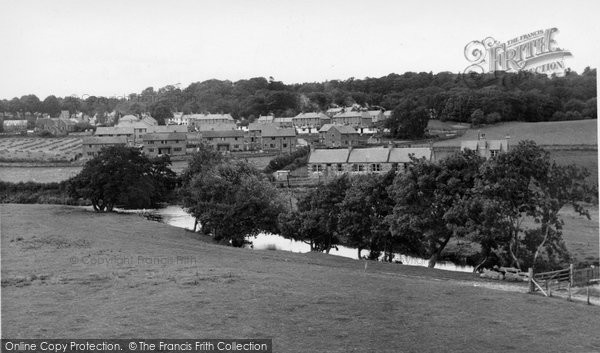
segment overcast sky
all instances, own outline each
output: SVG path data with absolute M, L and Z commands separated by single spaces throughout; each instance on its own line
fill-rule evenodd
M 115 96 L 141 91 L 150 86 L 155 88 L 180 83 L 182 88 L 194 82 L 213 78 L 235 80 L 261 76 L 292 83 L 384 76 L 390 73 L 442 71 L 461 72 L 468 64 L 462 53 L 467 42 L 491 36 L 502 42 L 541 29 L 556 27 L 560 31 L 555 37 L 558 46 L 571 51 L 574 57 L 565 59 L 566 65 L 579 73 L 587 66 L 596 67 L 600 56 L 600 0 L 541 1 L 470 1 L 419 0 L 415 1 L 367 0 L 313 1 L 252 0 L 186 1 L 88 1 L 76 0 L 12 1 L 0 0 L 0 98 L 10 98 L 32 93 L 43 99 L 48 95 L 92 95 Z

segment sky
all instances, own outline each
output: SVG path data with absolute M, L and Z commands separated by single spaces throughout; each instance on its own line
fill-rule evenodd
M 490 36 L 501 42 L 538 30 L 556 27 L 560 31 L 554 37 L 559 47 L 570 50 L 573 56 L 564 60 L 566 66 L 580 73 L 587 65 L 596 68 L 600 57 L 600 20 L 600 0 L 543 1 L 538 0 L 518 1 L 424 0 L 412 1 L 370 0 L 296 0 L 144 1 L 131 0 L 101 1 L 73 0 L 0 0 L 0 100 L 33 93 L 42 100 L 49 95 L 63 96 L 78 95 L 124 96 L 151 87 L 158 88 L 173 84 L 185 89 L 190 83 L 214 78 L 233 81 L 255 77 L 272 77 L 285 83 L 320 82 L 327 80 L 386 76 L 390 73 L 419 72 L 461 72 L 470 64 L 463 55 L 466 43 Z

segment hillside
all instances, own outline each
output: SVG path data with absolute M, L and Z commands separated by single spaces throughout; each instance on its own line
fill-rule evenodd
M 392 264 L 370 263 L 366 271 L 363 262 L 320 254 L 303 254 L 230 248 L 216 245 L 197 234 L 148 221 L 136 215 L 96 214 L 80 208 L 40 205 L 0 205 L 3 337 L 41 337 L 104 338 L 127 337 L 199 338 L 204 337 L 273 338 L 274 352 L 431 351 L 491 352 L 518 351 L 538 352 L 557 351 L 591 351 L 600 349 L 600 340 L 597 336 L 599 307 L 525 294 L 523 286 L 513 286 L 504 291 L 486 288 L 489 284 L 469 274 Z
M 548 146 L 579 146 L 584 145 L 597 149 L 597 120 L 578 120 L 576 121 L 540 122 L 533 123 L 523 122 L 510 122 L 468 129 L 463 135 L 454 139 L 437 142 L 434 146 L 460 146 L 461 141 L 470 140 L 476 140 L 479 133 L 484 133 L 487 139 L 500 139 L 510 135 L 510 143 L 514 144 L 524 140 L 532 140 L 539 145 Z

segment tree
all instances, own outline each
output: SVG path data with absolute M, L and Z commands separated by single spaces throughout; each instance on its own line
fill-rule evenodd
M 474 126 L 478 126 L 484 123 L 485 121 L 485 117 L 483 111 L 480 109 L 476 109 L 471 115 L 470 123 L 471 122 Z
M 151 112 L 152 117 L 157 120 L 158 124 L 161 125 L 165 125 L 167 120 L 173 118 L 173 114 L 170 107 L 169 106 L 166 102 L 158 102 L 157 104 L 153 105 Z
M 504 252 L 499 254 L 504 262 L 518 268 L 529 267 L 556 267 L 570 258 L 563 241 L 561 231 L 563 222 L 557 214 L 564 205 L 571 204 L 577 212 L 588 217 L 588 213 L 579 202 L 592 193 L 585 180 L 589 174 L 586 170 L 573 165 L 561 166 L 551 161 L 548 153 L 531 141 L 522 141 L 510 151 L 500 155 L 486 163 L 482 169 L 481 180 L 475 191 L 493 205 L 496 221 L 493 225 L 504 224 L 497 229 L 504 234 L 504 242 L 500 244 Z M 532 229 L 525 229 L 523 223 L 528 217 L 540 226 Z
M 194 175 L 185 188 L 184 206 L 191 215 L 192 214 L 201 225 L 204 232 L 212 235 L 216 240 L 230 242 L 232 246 L 240 247 L 244 245 L 246 237 L 256 236 L 261 232 L 277 232 L 277 216 L 282 206 L 282 202 L 277 191 L 264 177 L 258 170 L 244 162 L 219 163 Z
M 49 95 L 51 96 L 46 97 L 42 103 L 42 111 L 50 115 L 50 117 L 56 117 L 60 114 L 61 110 L 60 102 L 58 100 L 54 95 Z
M 400 104 L 394 109 L 390 118 L 385 121 L 384 126 L 390 130 L 390 133 L 393 138 L 403 138 L 414 139 L 423 137 L 429 120 L 429 115 L 425 107 L 419 105 L 415 98 L 403 99 Z
M 163 157 L 152 161 L 146 157 L 137 149 L 129 147 L 116 146 L 103 149 L 98 156 L 92 159 L 85 164 L 82 171 L 69 181 L 69 190 L 72 197 L 89 199 L 96 212 L 110 212 L 117 206 L 128 208 L 150 208 L 155 206 L 166 198 L 167 194 L 175 185 L 175 173 L 168 168 L 170 161 L 168 157 Z
M 298 202 L 298 210 L 280 214 L 279 219 L 279 228 L 283 237 L 304 242 L 310 245 L 311 251 L 329 252 L 331 248 L 336 246 L 341 241 L 338 232 L 339 216 L 341 211 L 340 204 L 343 200 L 349 185 L 349 181 L 348 177 L 344 175 L 333 180 L 325 184 L 320 184 L 318 187 L 311 190 L 303 197 Z
M 468 214 L 464 212 L 465 205 L 471 197 L 472 189 L 478 176 L 478 171 L 483 161 L 475 152 L 468 150 L 456 154 L 438 162 L 415 159 L 406 172 L 398 177 L 390 189 L 395 205 L 392 215 L 388 217 L 388 221 L 392 235 L 397 238 L 404 251 L 421 256 L 429 257 L 429 267 L 434 267 L 446 246 L 452 238 L 458 238 L 466 236 L 467 232 Z
M 386 218 L 393 211 L 393 202 L 387 190 L 394 180 L 395 169 L 384 175 L 364 175 L 353 177 L 349 188 L 339 207 L 340 211 L 338 219 L 338 232 L 342 239 L 342 244 L 357 248 L 358 252 L 358 258 L 361 259 L 361 250 L 370 250 L 369 259 L 376 260 L 383 250 L 386 254 L 386 259 L 391 260 L 393 256 L 393 243 Z

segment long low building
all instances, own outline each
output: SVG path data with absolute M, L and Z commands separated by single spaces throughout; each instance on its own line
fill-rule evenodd
M 82 149 L 83 159 L 91 159 L 97 156 L 102 149 L 107 147 L 118 146 L 126 146 L 128 143 L 128 139 L 124 136 L 117 136 L 111 137 L 107 136 L 103 137 L 93 136 L 88 137 L 84 137 L 82 141 Z
M 308 176 L 311 178 L 325 178 L 338 176 L 344 174 L 356 175 L 357 174 L 367 174 L 371 173 L 382 174 L 389 172 L 392 168 L 396 167 L 398 172 L 404 172 L 411 161 L 411 156 L 431 160 L 432 156 L 432 152 L 431 148 L 405 148 L 383 147 L 378 147 L 374 148 L 323 149 L 317 149 L 311 150 L 308 161 Z

